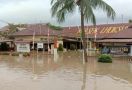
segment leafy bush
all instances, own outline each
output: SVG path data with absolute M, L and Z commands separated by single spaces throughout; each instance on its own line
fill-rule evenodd
M 59 44 L 58 51 L 63 51 L 63 45 L 61 44 Z
M 12 56 L 19 56 L 19 53 L 12 53 Z
M 15 52 L 10 55 L 14 56 L 19 56 L 20 53 L 17 52 Z M 23 54 L 24 57 L 30 56 L 30 54 L 29 53 L 21 53 L 22 54 Z
M 132 23 L 132 19 L 129 19 L 129 23 Z
M 112 63 L 112 57 L 111 56 L 106 54 L 103 54 L 99 56 L 98 61 L 99 62 L 108 63 Z
M 10 53 L 8 52 L 1 52 L 0 55 L 10 55 Z
M 30 53 L 23 53 L 24 58 L 25 57 L 30 56 Z

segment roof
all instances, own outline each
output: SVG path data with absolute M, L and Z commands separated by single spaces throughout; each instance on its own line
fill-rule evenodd
M 125 23 L 123 24 L 111 24 L 97 25 L 96 27 L 94 26 L 85 26 L 86 37 L 93 38 L 94 38 L 95 34 L 96 30 L 97 32 L 97 38 L 106 38 L 110 36 L 111 35 L 119 33 L 119 32 L 127 29 L 131 24 L 129 23 Z M 64 27 L 64 30 L 62 32 L 62 36 L 65 36 L 68 37 L 66 36 L 71 37 L 80 37 L 81 30 L 80 27 L 76 26 L 74 27 Z
M 55 34 L 55 36 L 58 35 L 59 35 L 60 31 L 54 30 L 48 27 L 48 25 L 44 24 L 30 24 L 28 25 L 27 25 L 26 29 L 21 31 L 20 31 L 17 32 L 11 35 L 15 36 L 27 36 L 34 35 L 34 34 L 39 36 L 40 35 L 46 35 L 47 36 L 48 35 L 48 31 L 49 29 L 49 34 L 54 36 Z
M 13 34 L 13 36 L 24 36 L 28 35 L 29 36 L 34 34 L 35 31 L 35 35 L 43 35 L 47 36 L 48 34 L 48 28 L 49 30 L 49 35 L 52 36 L 56 36 L 60 35 L 64 37 L 80 37 L 81 30 L 80 28 L 82 27 L 78 26 L 68 27 L 63 27 L 63 30 L 60 31 L 54 30 L 48 27 L 48 25 L 44 24 L 31 24 L 27 25 L 27 26 L 25 30 L 19 31 Z M 85 26 L 86 37 L 90 38 L 94 38 L 95 36 L 95 32 L 97 33 L 96 36 L 98 38 L 112 38 L 115 36 L 112 36 L 118 34 L 119 32 L 126 31 L 126 28 L 128 31 L 128 27 L 132 25 L 129 23 L 124 23 L 122 24 L 111 24 L 97 25 L 96 27 L 94 26 Z M 119 38 L 122 34 L 121 35 L 119 34 Z M 129 35 L 129 32 L 128 33 Z M 127 35 L 126 36 L 127 38 Z
M 1 28 L 0 27 L 0 32 L 4 32 L 9 30 L 9 26 L 5 26 Z
M 114 34 L 113 34 L 106 38 L 116 38 L 116 39 L 120 38 L 129 39 L 127 38 L 132 38 L 132 27 L 128 27 L 128 28 L 124 30 L 119 32 L 120 33 Z
M 115 43 L 114 42 L 118 43 L 131 42 L 132 42 L 132 39 L 105 39 L 101 40 L 97 40 L 96 42 L 105 43 L 113 43 L 111 42 Z

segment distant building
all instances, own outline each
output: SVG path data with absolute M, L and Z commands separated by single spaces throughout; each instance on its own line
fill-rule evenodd
M 52 28 L 51 28 L 46 24 L 28 24 L 24 26 L 26 27 L 20 28 L 18 28 L 18 32 L 16 32 L 10 35 L 12 37 L 13 37 L 14 44 L 19 43 L 28 43 L 30 44 L 30 48 L 31 50 L 33 46 L 35 50 L 36 48 L 37 50 L 37 43 L 43 43 L 45 50 L 47 50 L 49 44 L 50 48 L 51 48 L 54 43 L 54 38 L 58 37 L 58 44 L 61 43 L 65 49 L 69 50 L 74 47 L 74 49 L 82 49 L 81 28 L 79 27 L 81 26 L 67 27 L 63 27 L 63 29 L 61 30 L 56 30 Z M 102 46 L 106 46 L 110 48 L 114 51 L 115 47 L 123 48 L 123 47 L 127 48 L 125 47 L 131 48 L 132 42 L 132 28 L 131 23 L 125 23 L 123 24 L 108 24 L 93 26 L 85 26 L 85 30 L 87 42 L 87 47 L 89 50 L 100 49 L 104 47 Z M 130 49 L 129 49 L 127 53 L 130 52 Z

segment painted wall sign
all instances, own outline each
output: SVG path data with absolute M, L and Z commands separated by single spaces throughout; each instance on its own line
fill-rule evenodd
M 88 34 L 92 34 L 96 33 L 96 28 L 98 32 L 99 29 L 99 32 L 97 33 L 101 34 L 105 34 L 114 33 L 118 33 L 118 32 L 126 29 L 127 28 L 129 27 L 127 26 L 116 26 L 114 27 L 110 26 L 112 27 L 107 27 L 99 28 L 101 27 L 95 28 L 91 28 L 85 29 L 85 33 Z M 76 33 L 80 34 L 81 32 L 80 28 L 79 31 Z M 100 29 L 101 29 L 101 30 L 100 31 Z
M 30 44 L 26 44 L 19 43 L 15 44 L 17 45 L 17 52 L 30 52 Z
M 114 46 L 116 47 L 112 46 L 114 47 L 109 47 L 112 54 L 114 51 L 114 53 L 121 54 L 129 54 L 130 52 L 130 46 Z

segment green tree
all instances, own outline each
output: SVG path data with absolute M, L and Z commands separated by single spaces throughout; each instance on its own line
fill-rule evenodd
M 132 20 L 130 19 L 129 18 L 129 23 L 132 23 Z
M 111 6 L 110 6 L 105 2 L 102 0 L 51 0 L 51 4 L 52 6 L 51 10 L 52 12 L 52 16 L 58 17 L 57 18 L 58 22 L 62 22 L 64 21 L 67 14 L 71 14 L 75 13 L 73 12 L 77 10 L 76 9 L 77 5 L 80 12 L 81 23 L 82 39 L 83 46 L 84 52 L 84 56 L 85 62 L 87 62 L 87 58 L 86 45 L 87 44 L 86 41 L 85 35 L 84 24 L 84 20 L 88 21 L 86 22 L 92 22 L 95 26 L 96 24 L 96 19 L 94 13 L 93 9 L 94 10 L 100 9 L 103 10 L 105 13 L 106 11 L 107 16 L 113 19 L 114 19 L 115 15 L 115 11 L 113 10 Z
M 59 26 L 52 25 L 51 23 L 47 23 L 47 24 L 51 29 L 56 30 L 62 30 L 63 28 Z
M 7 33 L 11 34 L 14 33 L 18 31 L 17 27 L 19 26 L 14 24 L 13 24 L 9 23 L 11 24 L 8 24 L 9 28 L 9 32 Z
M 18 31 L 18 27 L 26 27 L 26 25 L 24 24 L 16 24 L 8 23 L 8 28 L 9 30 L 8 31 L 4 31 L 1 33 L 0 34 L 5 37 L 9 37 L 7 38 L 11 37 L 9 35 L 14 33 Z
M 63 51 L 63 45 L 61 44 L 59 44 L 58 51 Z

